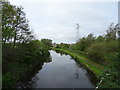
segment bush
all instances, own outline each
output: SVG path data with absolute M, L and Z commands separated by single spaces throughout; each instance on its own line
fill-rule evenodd
M 10 87 L 15 87 L 16 84 L 18 80 L 22 77 L 23 77 L 24 73 L 31 71 L 30 69 L 36 66 L 39 62 L 43 62 L 44 59 L 44 61 L 49 57 L 50 53 L 49 54 L 48 50 L 45 45 L 38 40 L 34 40 L 29 43 L 18 44 L 15 46 L 14 46 L 10 44 L 4 44 L 4 45 L 2 49 L 3 53 L 2 55 L 3 63 L 2 61 L 3 67 L 3 81 L 2 79 L 3 84 L 3 88 Z
M 3 82 L 2 81 L 3 85 L 2 87 L 8 88 L 12 87 L 11 88 L 14 86 L 15 82 L 15 77 L 9 72 L 7 73 L 2 77 L 4 79 L 2 80 Z
M 120 88 L 119 81 L 119 75 L 118 77 L 119 73 L 118 70 L 120 63 L 119 61 L 118 63 L 118 54 L 114 54 L 108 59 L 114 62 L 113 63 L 108 65 L 107 66 L 105 69 L 105 71 L 100 75 L 100 79 L 103 81 L 100 83 L 98 83 L 98 87 L 101 88 Z
M 94 43 L 86 49 L 87 52 L 89 57 L 93 59 L 95 61 L 100 63 L 104 61 L 106 50 L 106 46 L 104 42 L 100 42 L 102 43 Z

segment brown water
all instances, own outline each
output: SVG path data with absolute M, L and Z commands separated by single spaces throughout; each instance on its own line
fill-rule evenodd
M 57 53 L 56 52 L 51 50 L 50 52 L 51 58 L 52 61 L 50 62 L 42 62 L 44 63 L 39 66 L 42 67 L 38 70 L 37 71 L 30 80 L 26 82 L 26 85 L 24 82 L 24 87 L 29 88 L 27 87 L 32 88 L 95 88 L 96 79 L 92 74 L 88 73 L 88 72 L 82 65 L 77 63 L 74 59 L 71 58 L 71 56 L 67 55 L 64 54 L 64 55 Z

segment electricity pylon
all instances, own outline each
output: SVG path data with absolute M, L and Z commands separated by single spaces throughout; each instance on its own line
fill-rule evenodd
M 80 27 L 78 23 L 76 25 L 76 43 L 78 41 L 80 37 L 79 33 L 79 29 Z M 78 79 L 79 76 L 78 67 L 76 63 L 76 70 L 75 75 L 75 79 Z
M 79 39 L 80 35 L 79 36 L 79 31 L 80 27 L 78 23 L 76 25 L 76 43 Z

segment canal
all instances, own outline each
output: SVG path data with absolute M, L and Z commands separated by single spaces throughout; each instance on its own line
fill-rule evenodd
M 76 62 L 70 55 L 66 55 L 61 53 L 57 53 L 56 51 L 51 50 L 50 52 L 49 50 L 51 59 L 49 62 L 42 62 L 44 63 L 39 66 L 42 67 L 38 69 L 36 73 L 32 76 L 30 80 L 24 83 L 24 88 L 29 88 L 27 87 L 32 88 L 95 88 L 96 78 L 93 74 L 88 72 L 84 66 L 79 63 Z

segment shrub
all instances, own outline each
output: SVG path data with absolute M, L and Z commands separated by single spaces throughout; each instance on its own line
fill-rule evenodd
M 86 49 L 87 52 L 89 57 L 93 59 L 95 61 L 101 63 L 103 60 L 104 62 L 104 59 L 106 51 L 106 46 L 104 42 L 100 42 L 102 43 L 94 43 Z

